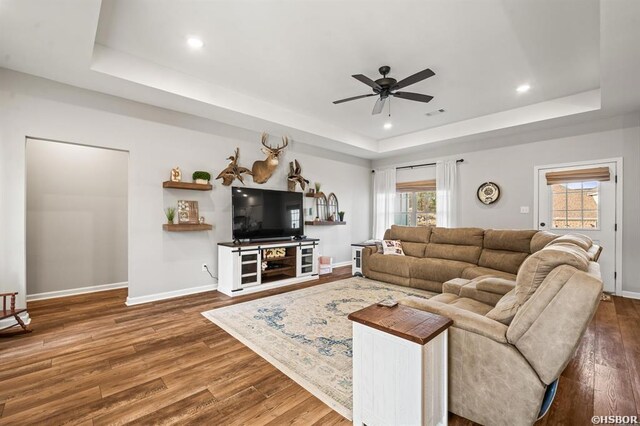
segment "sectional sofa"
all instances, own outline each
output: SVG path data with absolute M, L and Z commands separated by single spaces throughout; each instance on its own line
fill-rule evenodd
M 531 425 L 543 414 L 553 398 L 558 378 L 570 360 L 597 308 L 602 290 L 602 283 L 597 259 L 601 249 L 586 236 L 577 234 L 559 236 L 546 232 L 519 230 L 485 230 L 477 228 L 462 228 L 454 229 L 393 226 L 385 235 L 385 239 L 401 240 L 405 256 L 384 255 L 369 247 L 363 253 L 363 269 L 365 277 L 431 291 L 435 295 L 428 299 L 412 297 L 401 300 L 401 304 L 452 318 L 454 323 L 449 332 L 449 411 L 476 422 L 487 425 Z

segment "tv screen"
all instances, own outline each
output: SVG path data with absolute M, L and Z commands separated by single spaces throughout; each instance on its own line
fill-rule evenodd
M 303 194 L 294 192 L 248 188 L 232 187 L 232 213 L 233 221 L 232 226 L 234 239 L 271 239 L 288 238 L 303 235 Z

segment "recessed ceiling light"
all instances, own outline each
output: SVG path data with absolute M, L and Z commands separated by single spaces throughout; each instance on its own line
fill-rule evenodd
M 188 46 L 194 49 L 199 49 L 203 47 L 204 45 L 203 41 L 200 39 L 196 37 L 189 37 L 187 40 L 187 42 Z
M 516 91 L 519 93 L 524 93 L 529 91 L 531 87 L 530 86 L 529 84 L 522 84 L 516 88 Z
M 391 122 L 386 122 L 388 123 L 385 123 L 383 127 L 385 128 L 383 129 L 391 129 L 393 126 Z

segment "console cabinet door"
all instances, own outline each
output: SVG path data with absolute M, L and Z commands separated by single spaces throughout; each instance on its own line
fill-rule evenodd
M 260 284 L 261 278 L 261 252 L 257 249 L 253 250 L 242 251 L 238 257 L 238 273 L 236 274 L 237 280 L 234 287 L 237 289 L 248 287 Z
M 308 276 L 312 275 L 317 274 L 317 247 L 311 243 L 307 245 L 302 245 L 298 247 L 297 266 L 297 277 Z

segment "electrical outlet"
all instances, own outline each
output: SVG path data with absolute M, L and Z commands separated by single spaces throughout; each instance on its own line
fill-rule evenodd
M 520 213 L 523 214 L 528 214 L 530 211 L 529 206 L 521 206 L 520 209 Z
M 203 263 L 201 269 L 201 271 L 206 272 L 208 267 L 206 263 Z

